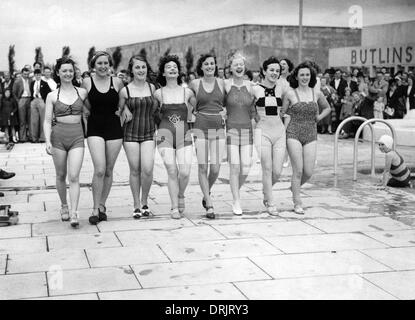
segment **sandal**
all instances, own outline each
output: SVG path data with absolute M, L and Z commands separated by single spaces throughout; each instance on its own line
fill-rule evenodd
M 142 217 L 142 213 L 139 208 L 138 208 L 134 210 L 133 214 L 133 218 L 136 219 L 140 219 Z
M 202 199 L 202 204 L 203 208 L 208 209 L 207 204 L 205 198 Z M 209 191 L 209 196 L 211 194 Z
M 186 198 L 182 197 L 179 197 L 178 200 L 178 210 L 181 215 L 184 212 L 185 208 L 185 201 L 184 199 Z
M 61 220 L 64 221 L 69 221 L 70 219 L 70 217 L 68 205 L 62 205 L 61 210 L 60 208 Z
M 89 223 L 92 225 L 97 225 L 100 221 L 98 215 L 96 215 L 92 214 L 89 218 Z
M 295 205 L 294 210 L 295 213 L 300 215 L 304 215 L 305 213 L 304 209 L 299 205 Z
M 149 217 L 150 215 L 154 215 L 153 214 L 149 209 L 147 205 L 143 205 L 141 210 L 143 218 L 144 217 Z
M 241 207 L 240 206 L 239 202 L 235 203 L 232 203 L 232 210 L 234 215 L 236 215 L 241 216 L 243 213 L 243 211 Z
M 215 219 L 215 214 L 213 208 L 213 206 L 210 206 L 206 208 L 206 218 L 211 219 Z
M 180 219 L 181 217 L 181 215 L 178 209 L 176 207 L 175 209 L 171 209 L 171 210 L 170 214 L 172 219 Z
M 106 212 L 107 210 L 105 206 L 106 205 L 100 204 L 100 206 L 103 206 L 104 210 L 105 211 L 101 211 L 99 207 L 98 210 L 98 215 L 99 221 L 107 221 L 107 217 Z
M 275 216 L 278 216 L 278 211 L 275 205 L 271 203 L 267 200 L 263 200 L 263 203 L 264 205 L 267 209 L 268 214 Z
M 70 216 L 70 223 L 71 227 L 76 228 L 80 227 L 79 226 L 79 220 L 78 222 L 79 216 L 79 212 L 77 211 L 73 212 L 72 212 Z

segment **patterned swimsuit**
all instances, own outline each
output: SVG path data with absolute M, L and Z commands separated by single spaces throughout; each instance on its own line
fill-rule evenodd
M 317 124 L 316 117 L 318 114 L 319 109 L 318 105 L 315 101 L 314 94 L 314 90 L 312 90 L 313 97 L 313 101 L 307 102 L 301 102 L 298 94 L 297 89 L 294 89 L 295 94 L 298 102 L 290 106 L 287 111 L 286 114 L 291 117 L 289 124 L 287 128 L 286 135 L 287 139 L 295 139 L 299 141 L 303 146 L 316 140 L 317 140 Z

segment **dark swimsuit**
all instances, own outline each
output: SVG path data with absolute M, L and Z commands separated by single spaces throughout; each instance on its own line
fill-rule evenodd
M 161 117 L 161 122 L 158 129 L 157 136 L 157 146 L 160 148 L 166 147 L 176 149 L 191 145 L 192 141 L 189 128 L 189 124 L 187 123 L 188 109 L 185 100 L 185 90 L 183 87 L 183 103 L 177 103 L 165 104 L 163 101 L 163 89 L 161 89 L 162 104 L 160 109 Z
M 91 112 L 88 120 L 87 137 L 97 136 L 102 138 L 106 141 L 108 140 L 123 139 L 123 133 L 120 122 L 120 118 L 115 113 L 118 109 L 118 103 L 119 99 L 118 92 L 115 90 L 112 77 L 110 83 L 110 89 L 105 93 L 98 92 L 93 80 L 91 76 L 91 89 L 88 94 L 88 98 L 91 106 Z

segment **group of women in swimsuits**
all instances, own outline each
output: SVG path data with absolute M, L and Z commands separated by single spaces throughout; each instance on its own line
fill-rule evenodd
M 111 188 L 114 165 L 123 144 L 130 169 L 130 185 L 134 202 L 133 217 L 137 219 L 152 214 L 148 205 L 148 197 L 153 178 L 154 157 L 156 145 L 168 174 L 168 189 L 171 200 L 171 218 L 180 219 L 185 211 L 185 191 L 189 181 L 194 144 L 198 162 L 198 178 L 203 196 L 202 203 L 208 219 L 215 219 L 211 190 L 218 177 L 226 145 L 230 171 L 229 181 L 233 199 L 232 210 L 235 215 L 242 215 L 240 192 L 250 170 L 254 144 L 261 159 L 264 204 L 269 214 L 278 215 L 271 188 L 278 180 L 281 173 L 287 146 L 293 168 L 292 189 L 295 213 L 304 214 L 300 196 L 300 188 L 311 176 L 315 162 L 317 133 L 315 125 L 331 111 L 328 104 L 321 92 L 315 92 L 316 74 L 311 66 L 304 63 L 299 65 L 291 75 L 289 85 L 286 79 L 289 67 L 285 58 L 281 62 L 272 56 L 263 63 L 264 81 L 260 84 L 254 84 L 245 79 L 245 57 L 236 53 L 230 60 L 231 79 L 224 80 L 217 77 L 218 69 L 215 56 L 207 54 L 201 56 L 196 67 L 199 78 L 194 80 L 186 87 L 181 86 L 180 62 L 177 56 L 169 55 L 161 58 L 157 78 L 159 89 L 148 79 L 151 69 L 144 56 L 136 55 L 130 59 L 128 68 L 133 80 L 124 87 L 120 80 L 109 75 L 112 60 L 108 53 L 100 51 L 92 58 L 90 67 L 96 70 L 95 76 L 85 79 L 81 88 L 74 87 L 72 83 L 75 67 L 72 59 L 64 58 L 57 60 L 55 72 L 60 83 L 59 88 L 48 95 L 46 105 L 45 131 L 47 152 L 52 155 L 56 170 L 56 183 L 62 206 L 61 217 L 75 228 L 79 225 L 78 203 L 80 190 L 79 176 L 84 154 L 84 136 L 86 136 L 94 167 L 94 173 L 92 182 L 93 210 L 88 222 L 95 224 L 107 220 L 105 204 Z M 66 197 L 66 175 L 69 181 L 70 211 Z M 323 111 L 319 115 L 319 104 Z M 88 114 L 86 123 L 81 124 Z

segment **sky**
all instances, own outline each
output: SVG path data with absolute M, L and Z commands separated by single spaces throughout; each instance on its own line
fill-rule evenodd
M 36 0 L 0 0 L 0 70 L 8 70 L 8 46 L 14 43 L 16 67 L 20 69 L 26 64 L 34 64 L 35 48 L 41 46 L 45 63 L 52 63 L 61 56 L 63 46 L 69 46 L 73 57 L 82 69 L 86 70 L 86 61 L 89 48 L 95 46 L 97 50 L 104 50 L 109 47 L 139 42 L 241 24 L 261 24 L 298 25 L 299 0 Z M 356 5 L 362 8 L 362 26 L 413 20 L 415 19 L 415 0 L 303 0 L 303 25 L 316 26 L 331 26 L 348 27 L 353 14 L 349 9 Z

